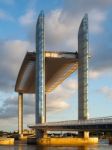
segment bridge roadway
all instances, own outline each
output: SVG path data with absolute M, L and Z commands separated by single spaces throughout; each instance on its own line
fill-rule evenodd
M 68 121 L 54 122 L 43 123 L 43 124 L 30 125 L 27 127 L 41 130 L 47 130 L 50 131 L 48 130 L 52 131 L 50 130 L 58 131 L 60 130 L 67 131 L 71 130 L 76 131 L 112 131 L 112 117 L 103 117 L 105 118 L 101 117 L 103 118 L 94 118 L 86 120 L 72 120 Z

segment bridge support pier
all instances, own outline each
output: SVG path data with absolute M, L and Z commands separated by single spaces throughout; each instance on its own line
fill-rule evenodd
M 23 93 L 19 93 L 18 96 L 18 131 L 20 138 L 23 134 Z
M 42 130 L 36 130 L 36 138 L 39 139 L 44 137 L 44 131 Z
M 84 138 L 89 138 L 89 131 L 84 131 Z
M 46 113 L 46 92 L 45 94 L 45 118 L 44 122 L 46 122 L 46 116 L 47 118 Z
M 85 139 L 89 138 L 89 131 L 80 131 L 78 135 L 79 135 L 80 138 L 87 138 Z

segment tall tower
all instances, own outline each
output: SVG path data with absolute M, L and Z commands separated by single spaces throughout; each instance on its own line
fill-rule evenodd
M 44 45 L 44 13 L 45 12 L 41 11 L 38 18 L 36 26 L 36 92 L 35 90 L 36 96 L 36 109 L 35 113 L 36 119 L 35 118 L 36 124 L 39 123 L 44 123 L 45 121 L 45 55 L 44 48 L 45 50 Z
M 79 63 L 78 72 L 78 119 L 81 120 L 88 119 L 88 18 L 87 13 L 82 20 L 82 21 L 79 28 L 78 37 L 78 57 L 79 62 L 78 65 Z

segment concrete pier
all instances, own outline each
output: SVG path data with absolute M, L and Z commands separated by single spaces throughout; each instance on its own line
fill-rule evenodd
M 23 93 L 19 93 L 18 96 L 18 130 L 20 137 L 22 136 L 23 132 Z
M 53 137 L 54 138 L 50 137 L 44 137 L 39 139 L 35 138 L 28 138 L 27 143 L 28 144 L 30 145 L 31 143 L 31 145 L 34 144 L 41 146 L 82 146 L 87 145 L 85 146 L 93 144 L 98 144 L 98 139 L 97 137 L 89 138 L 83 138 L 67 137 L 61 137 L 63 138 L 57 137 L 59 138 Z
M 65 138 L 53 138 L 49 137 L 51 138 L 44 138 L 37 140 L 37 144 L 36 142 L 37 145 L 48 146 L 81 146 L 86 145 L 97 144 L 98 142 L 98 138 L 71 138 L 73 137 L 67 138 L 69 137 Z
M 12 138 L 0 137 L 0 145 L 6 145 L 4 146 L 9 145 L 14 145 L 14 138 Z

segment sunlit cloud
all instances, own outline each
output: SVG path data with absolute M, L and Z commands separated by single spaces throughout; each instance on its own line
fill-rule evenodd
M 62 111 L 68 109 L 70 107 L 69 102 L 70 99 L 75 95 L 76 95 L 78 86 L 77 85 L 77 81 L 74 79 L 69 79 L 64 82 L 63 83 L 63 84 L 57 87 L 54 91 L 47 95 L 47 108 L 48 112 L 52 111 L 53 112 L 58 111 Z
M 89 14 L 89 20 L 90 24 L 89 27 L 89 31 L 95 34 L 97 34 L 103 32 L 104 30 L 103 24 L 106 19 L 106 13 L 104 11 L 96 10 L 98 9 L 94 9 L 90 11 Z
M 100 71 L 94 70 L 90 70 L 89 73 L 89 78 L 92 79 L 97 79 L 102 76 L 103 73 Z
M 36 12 L 33 11 L 33 10 L 29 10 L 24 14 L 22 14 L 24 15 L 19 18 L 19 22 L 21 25 L 28 26 L 34 24 L 36 21 Z
M 100 90 L 99 88 L 100 93 L 101 93 L 105 96 L 107 97 L 105 98 L 112 100 L 112 88 L 108 87 L 109 86 L 106 86 L 102 87 Z

